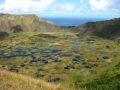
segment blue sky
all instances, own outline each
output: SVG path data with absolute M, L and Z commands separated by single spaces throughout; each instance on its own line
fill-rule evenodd
M 81 18 L 111 18 L 120 17 L 120 0 L 0 0 L 0 13 L 4 13 L 21 14 L 37 14 L 38 16 L 45 17 L 63 17 Z

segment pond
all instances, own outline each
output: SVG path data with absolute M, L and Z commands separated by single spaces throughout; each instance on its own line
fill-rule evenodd
M 16 48 L 10 47 L 5 49 L 3 50 L 4 51 L 0 50 L 0 58 L 9 58 L 22 57 L 26 57 L 30 56 L 32 59 L 33 60 L 37 59 L 36 58 L 36 56 L 34 54 L 42 55 L 42 57 L 47 57 L 52 54 L 53 55 L 54 55 L 58 54 L 62 52 L 62 50 L 52 49 L 39 49 L 35 47 L 28 48 L 22 49 L 24 48 Z
M 110 57 L 106 56 L 103 56 L 103 59 L 106 60 L 110 60 Z

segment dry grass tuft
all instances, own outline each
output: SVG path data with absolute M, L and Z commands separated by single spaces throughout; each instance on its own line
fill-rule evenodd
M 49 83 L 46 82 L 41 80 L 33 79 L 33 78 L 21 75 L 20 75 L 13 73 L 5 71 L 0 71 L 0 90 L 69 90 L 71 89 L 61 87 L 61 85 L 56 85 Z

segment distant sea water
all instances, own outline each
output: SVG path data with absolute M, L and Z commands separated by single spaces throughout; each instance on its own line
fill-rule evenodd
M 76 26 L 89 22 L 91 22 L 102 21 L 106 19 L 102 19 L 90 18 L 42 18 L 50 21 L 52 21 L 55 25 L 62 26 Z

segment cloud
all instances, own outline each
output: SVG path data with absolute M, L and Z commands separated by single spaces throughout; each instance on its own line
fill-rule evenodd
M 48 9 L 48 8 L 51 4 L 55 2 L 55 0 L 5 0 L 5 2 L 4 3 L 0 5 L 0 10 L 4 11 L 5 12 L 19 11 L 18 12 L 20 11 L 27 12 L 35 11 L 39 11 Z
M 116 4 L 118 0 L 89 0 L 90 9 L 93 11 L 118 11 L 117 8 L 116 6 L 115 8 L 115 4 Z
M 69 3 L 66 3 L 58 7 L 58 10 L 61 11 L 70 12 L 75 10 L 75 6 Z

